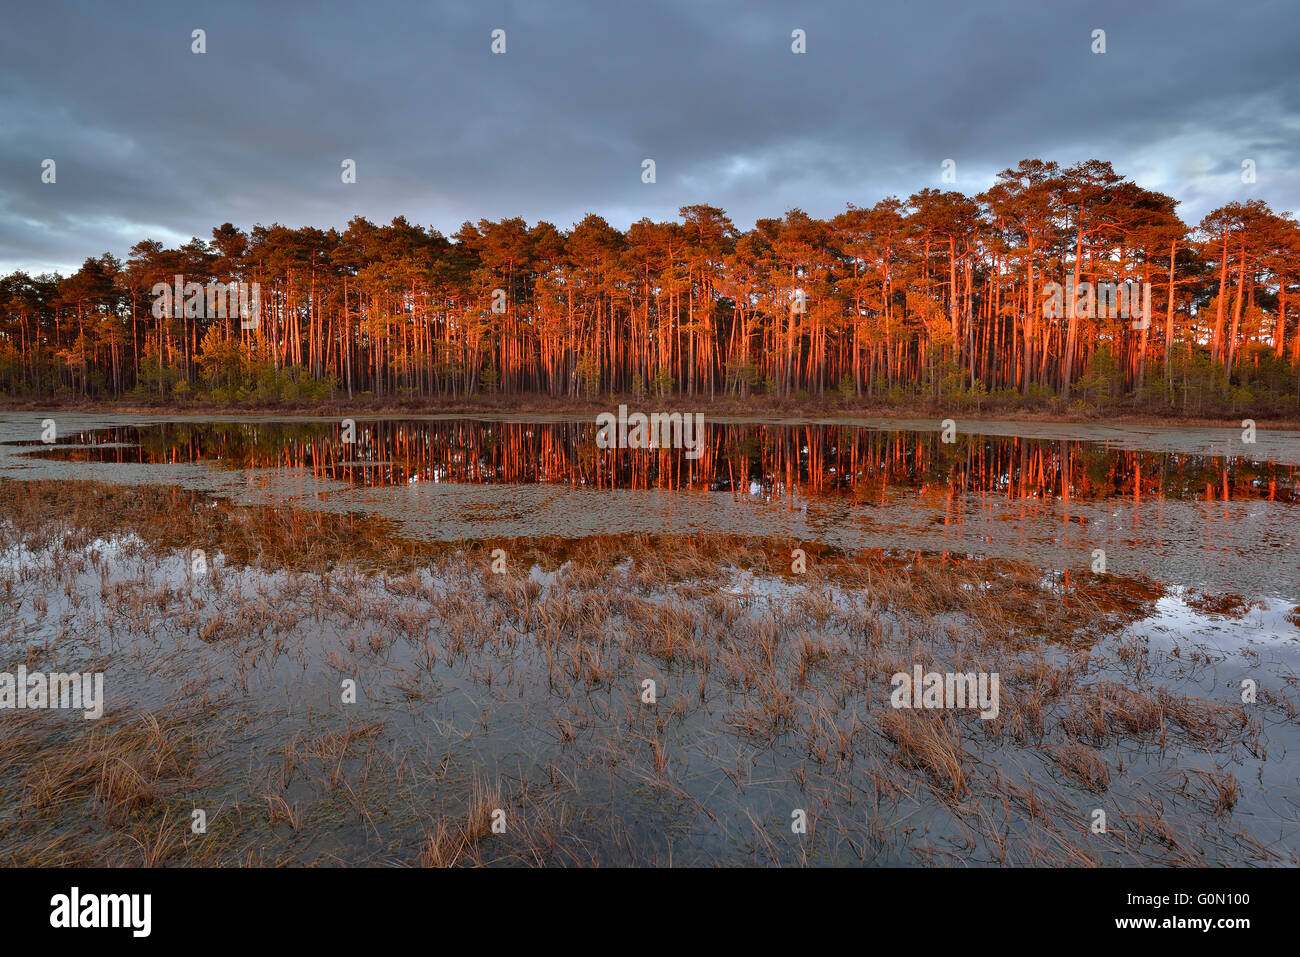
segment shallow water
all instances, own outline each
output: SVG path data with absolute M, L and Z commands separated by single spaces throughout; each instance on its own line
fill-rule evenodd
M 1101 863 L 1184 861 L 1134 823 L 1155 814 L 1173 823 L 1193 859 L 1208 863 L 1294 863 L 1299 852 L 1294 727 L 1275 706 L 1263 711 L 1258 738 L 1211 747 L 1176 734 L 1106 742 L 1097 749 L 1112 774 L 1101 793 L 1073 782 L 1051 756 L 1069 737 L 1007 729 L 991 740 L 979 719 L 966 714 L 953 726 L 970 767 L 960 802 L 918 786 L 875 725 L 889 709 L 888 668 L 862 671 L 860 624 L 876 620 L 883 645 L 906 660 L 966 661 L 969 622 L 959 614 L 910 621 L 880 609 L 866 592 L 831 585 L 822 601 L 788 580 L 723 568 L 716 579 L 646 588 L 622 565 L 592 592 L 568 568 L 528 570 L 533 606 L 579 609 L 607 594 L 624 610 L 594 630 L 579 620 L 553 645 L 518 615 L 519 604 L 494 600 L 480 570 L 454 563 L 439 573 L 332 577 L 234 566 L 214 552 L 209 575 L 194 578 L 184 553 L 158 552 L 130 533 L 36 552 L 22 547 L 0 552 L 11 622 L 8 638 L 36 666 L 106 670 L 110 718 L 202 700 L 224 725 L 209 756 L 216 780 L 184 791 L 182 807 L 207 808 L 214 834 L 264 847 L 275 862 L 410 862 L 432 820 L 463 814 L 476 781 L 499 781 L 511 823 L 563 821 L 562 845 L 579 860 L 692 863 L 985 864 L 1054 861 L 1052 842 L 1073 839 Z M 1263 601 L 1232 617 L 1198 612 L 1175 590 L 1068 671 L 1081 689 L 1098 682 L 1164 687 L 1172 695 L 1231 702 L 1241 677 L 1255 677 L 1276 692 L 1298 678 L 1300 632 L 1278 601 Z M 601 634 L 611 625 L 633 636 L 638 607 L 702 607 L 709 592 L 722 598 L 712 669 Z M 752 686 L 727 669 L 730 656 L 748 654 L 765 621 L 775 628 L 773 684 Z M 1006 716 L 1019 698 L 1037 693 L 1032 648 L 1025 657 L 998 655 Z M 1210 777 L 1232 772 L 1242 788 L 1230 816 L 1204 818 Z M 299 826 L 267 825 L 258 816 L 268 794 L 281 795 L 304 815 Z M 1085 822 L 1094 808 L 1105 808 L 1122 840 L 1088 839 Z M 789 724 L 769 727 L 761 720 L 774 693 L 798 702 Z M 789 833 L 790 808 L 809 808 L 818 829 L 806 842 Z M 1000 839 L 978 831 L 982 806 L 1008 821 Z M 655 709 L 637 701 L 639 682 L 648 675 L 659 682 Z M 358 704 L 339 706 L 339 679 L 358 680 Z M 591 681 L 580 662 L 594 652 L 606 677 Z M 799 661 L 811 641 L 818 654 L 806 677 Z M 456 611 L 467 599 L 484 617 L 468 621 Z M 1018 803 L 1027 788 L 1038 811 L 1025 814 Z M 1056 721 L 1079 710 L 1066 701 L 1056 705 Z M 1048 649 L 1047 656 L 1065 667 L 1069 653 Z M 1 833 L 17 808 L 0 808 Z M 65 826 L 95 830 L 66 813 Z M 816 626 L 809 611 L 830 613 Z
M 1244 444 L 1240 430 L 974 423 L 951 444 L 943 443 L 936 423 L 768 424 L 737 421 L 710 422 L 698 461 L 679 450 L 599 450 L 592 420 L 357 419 L 354 444 L 344 443 L 341 420 L 271 419 L 219 422 L 182 418 L 56 416 L 57 442 L 39 443 L 40 416 L 0 416 L 0 477 L 172 484 L 219 494 L 239 504 L 298 504 L 316 509 L 384 515 L 412 538 L 447 541 L 554 535 L 716 533 L 771 536 L 850 549 L 874 548 L 1010 558 L 1061 571 L 1090 572 L 1101 549 L 1110 573 L 1145 576 L 1171 586 L 1300 600 L 1300 432 L 1260 431 L 1254 444 Z
M 677 450 L 598 450 L 589 420 L 358 419 L 355 443 L 343 443 L 340 421 L 56 416 L 57 442 L 40 442 L 40 416 L 0 414 L 0 480 L 175 486 L 146 517 L 87 534 L 79 516 L 50 515 L 51 537 L 1 526 L 0 599 L 8 605 L 0 665 L 105 671 L 110 718 L 197 708 L 180 727 L 212 735 L 201 784 L 182 783 L 143 806 L 146 833 L 171 820 L 185 842 L 169 862 L 413 863 L 435 823 L 467 816 L 477 788 L 492 783 L 515 828 L 539 828 L 555 862 L 784 864 L 1295 863 L 1300 859 L 1300 781 L 1295 696 L 1300 668 L 1300 435 L 1266 432 L 1250 447 L 1233 431 L 986 424 L 946 445 L 932 423 L 711 423 L 698 461 Z M 198 500 L 200 510 L 347 513 L 411 541 L 456 542 L 437 566 L 377 570 L 344 548 L 326 572 L 305 570 L 257 544 L 238 559 L 206 540 L 208 572 L 192 573 L 189 548 L 147 526 Z M 810 543 L 893 554 L 874 585 L 709 563 L 683 580 L 653 572 L 654 550 L 604 570 L 557 559 L 494 577 L 479 560 L 497 540 L 611 536 L 625 542 L 640 534 L 777 543 L 776 555 Z M 1079 597 L 1096 617 L 1085 634 L 944 597 L 941 585 L 908 604 L 909 569 L 939 552 L 968 569 L 962 594 L 981 595 L 1009 567 L 1028 568 L 1028 592 Z M 989 725 L 973 714 L 892 710 L 889 674 L 919 662 L 938 669 L 1001 670 L 1003 717 Z M 0 835 L 28 861 L 44 827 L 63 849 L 106 834 L 97 803 L 31 818 L 31 773 L 0 786 Z M 927 728 L 961 757 L 963 784 L 947 781 L 908 735 Z M 514 831 L 503 844 L 484 843 L 488 862 L 536 858 Z M 184 835 L 190 808 L 207 807 L 215 826 L 207 844 Z M 46 714 L 24 728 L 85 730 L 62 714 Z M 803 838 L 790 833 L 791 808 L 807 808 L 815 829 Z M 1095 808 L 1112 815 L 1114 839 L 1088 834 Z M 1106 596 L 1148 595 L 1112 621 Z M 637 696 L 644 677 L 657 680 L 659 702 L 649 709 Z M 341 679 L 358 680 L 358 704 L 340 705 Z M 268 808 L 280 799 L 302 816 L 295 825 Z M 1245 680 L 1259 684 L 1259 705 L 1241 706 Z M 1216 804 L 1225 780 L 1235 789 L 1227 810 Z M 1112 578 L 1091 575 L 1098 549 Z M 1165 710 L 1154 726 L 1139 717 L 1154 705 Z

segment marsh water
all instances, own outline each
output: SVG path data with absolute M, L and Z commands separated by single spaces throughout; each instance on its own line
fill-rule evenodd
M 126 509 L 102 489 L 164 488 L 163 498 L 105 526 L 62 505 L 11 520 L 17 530 L 0 557 L 11 621 L 1 645 L 8 662 L 102 668 L 116 714 L 160 714 L 194 702 L 185 725 L 219 729 L 204 780 L 154 784 L 151 800 L 186 820 L 191 807 L 221 808 L 211 842 L 181 835 L 168 863 L 207 860 L 278 863 L 430 862 L 433 824 L 471 816 L 485 789 L 527 837 L 527 851 L 473 853 L 489 862 L 574 863 L 1297 863 L 1300 853 L 1300 770 L 1295 702 L 1300 650 L 1300 433 L 1203 429 L 967 422 L 948 443 L 936 421 L 772 422 L 710 420 L 698 459 L 679 449 L 598 449 L 592 419 L 505 417 L 202 420 L 190 417 L 0 413 L 0 482 Z M 888 673 L 912 664 L 975 663 L 1002 637 L 1001 612 L 1023 640 L 1002 658 L 1005 731 L 990 732 L 979 720 L 930 726 L 959 756 L 947 769 L 890 714 Z M 447 562 L 385 569 L 334 537 L 328 572 L 308 572 L 269 547 L 256 560 L 191 531 L 206 512 L 267 527 L 303 513 L 375 525 L 396 542 L 452 548 Z M 815 548 L 881 556 L 880 576 L 846 580 L 817 568 Z M 1063 631 L 1046 612 L 1020 614 L 1020 599 L 1066 600 L 1078 589 L 1094 607 Z M 889 590 L 936 560 L 960 581 L 940 599 Z M 782 568 L 741 568 L 747 542 L 787 560 L 797 548 L 813 553 L 810 583 Z M 626 542 L 632 555 L 602 569 L 577 561 L 574 542 Z M 1088 837 L 1088 814 L 1104 806 L 1125 838 L 1112 846 Z M 516 559 L 522 541 L 567 542 L 556 561 Z M 982 605 L 978 596 L 1013 565 L 1030 576 Z M 12 808 L 0 808 L 0 836 L 34 840 Z M 487 554 L 499 543 L 511 549 L 509 574 L 486 573 Z M 1261 685 L 1260 711 L 1236 711 L 1246 679 Z M 713 541 L 735 542 L 736 561 L 690 550 Z M 791 834 L 791 808 L 808 808 L 815 834 Z M 339 679 L 360 681 L 359 704 L 339 705 Z M 646 674 L 658 680 L 657 711 L 638 698 Z M 112 860 L 110 828 L 93 854 L 56 860 Z M 203 548 L 206 578 L 195 577 L 192 549 Z M 62 538 L 41 538 L 41 514 Z
M 68 417 L 58 420 L 55 442 L 41 444 L 41 417 L 10 416 L 0 422 L 0 477 L 173 484 L 218 494 L 240 504 L 288 503 L 319 509 L 384 515 L 413 538 L 452 540 L 549 535 L 710 533 L 769 535 L 836 546 L 1016 558 L 1059 570 L 1091 565 L 1100 549 L 1111 572 L 1148 575 L 1170 585 L 1300 599 L 1300 433 L 1260 431 L 1249 444 L 1239 429 L 1133 429 L 972 422 L 948 444 L 935 423 L 787 424 L 711 421 L 698 459 L 681 450 L 598 450 L 592 420 L 358 419 L 348 443 L 342 421 L 260 419 L 240 422 Z

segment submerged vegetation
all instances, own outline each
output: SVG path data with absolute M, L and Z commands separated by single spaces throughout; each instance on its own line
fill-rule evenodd
M 1226 654 L 1186 628 L 1167 640 L 1149 629 L 1171 597 L 1155 582 L 1109 575 L 1057 574 L 1017 562 L 838 550 L 806 543 L 807 572 L 792 571 L 789 541 L 705 534 L 434 542 L 405 539 L 386 520 L 276 506 L 246 507 L 175 488 L 0 480 L 0 594 L 7 611 L 0 647 L 4 667 L 103 669 L 109 704 L 99 723 L 48 712 L 8 713 L 0 752 L 13 772 L 0 780 L 0 844 L 5 864 L 280 864 L 401 863 L 417 865 L 645 863 L 1297 864 L 1295 782 L 1283 755 L 1296 745 L 1296 660 L 1264 647 Z M 890 708 L 889 675 L 917 666 L 1001 674 L 1002 708 L 993 721 L 965 711 Z M 1240 599 L 1219 593 L 1188 599 L 1215 616 L 1246 614 Z M 1257 704 L 1242 705 L 1234 676 L 1265 675 Z M 357 704 L 340 703 L 342 680 L 357 681 Z M 1091 832 L 1093 809 L 1107 809 L 1108 833 Z M 791 834 L 792 810 L 806 812 L 807 834 Z M 190 562 L 195 542 L 208 551 L 202 574 Z M 206 833 L 191 829 L 193 810 L 206 810 Z M 640 696 L 647 677 L 659 688 L 653 705 Z M 507 556 L 503 574 L 492 572 L 496 548 Z

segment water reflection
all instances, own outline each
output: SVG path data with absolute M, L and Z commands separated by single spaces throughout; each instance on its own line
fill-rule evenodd
M 945 445 L 937 432 L 893 431 L 846 425 L 708 424 L 701 457 L 692 461 L 679 449 L 598 449 L 594 422 L 529 423 L 461 420 L 374 420 L 355 423 L 355 442 L 346 444 L 341 423 L 173 423 L 121 426 L 65 434 L 58 445 L 29 454 L 62 461 L 120 464 L 174 464 L 205 462 L 231 469 L 302 469 L 317 477 L 367 488 L 435 482 L 478 484 L 561 484 L 594 488 L 731 491 L 748 496 L 816 495 L 882 502 L 909 492 L 924 497 L 973 493 L 1007 499 L 1103 500 L 1113 498 L 1219 501 L 1262 500 L 1291 503 L 1300 501 L 1296 467 L 1239 457 L 1112 449 L 1101 443 L 971 434 Z

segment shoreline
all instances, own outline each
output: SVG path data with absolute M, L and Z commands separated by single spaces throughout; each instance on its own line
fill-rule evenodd
M 961 408 L 958 404 L 925 403 L 907 407 L 822 401 L 795 403 L 689 397 L 659 398 L 612 395 L 599 400 L 575 399 L 530 395 L 424 400 L 344 399 L 315 403 L 300 402 L 255 406 L 40 400 L 0 400 L 0 414 L 55 412 L 60 413 L 220 419 L 373 418 L 491 418 L 571 420 L 588 418 L 625 404 L 630 410 L 649 412 L 699 412 L 716 422 L 784 424 L 865 424 L 874 420 L 909 422 L 933 418 L 992 423 L 1034 423 L 1046 425 L 1155 426 L 1240 429 L 1244 420 L 1253 419 L 1258 430 L 1300 430 L 1300 413 L 1255 413 L 1181 414 L 1174 411 L 1120 410 L 1087 414 L 1051 409 L 1008 407 Z

